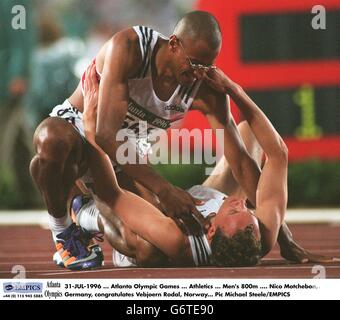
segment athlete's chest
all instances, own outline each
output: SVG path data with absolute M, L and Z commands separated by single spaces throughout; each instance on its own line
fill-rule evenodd
M 152 75 L 152 79 L 153 89 L 157 97 L 162 101 L 168 101 L 173 95 L 178 86 L 178 83 L 170 82 L 166 80 L 165 81 L 162 77 L 158 77 L 154 75 Z
M 165 130 L 171 127 L 173 123 L 183 118 L 189 109 L 190 105 L 182 93 L 185 93 L 181 85 L 173 86 L 162 92 L 167 95 L 168 100 L 162 100 L 159 96 L 159 91 L 156 92 L 154 85 L 151 79 L 133 79 L 129 81 L 129 99 L 128 110 L 124 126 L 125 128 L 129 123 L 129 129 L 132 122 L 141 121 L 145 122 L 145 126 L 148 128 L 161 129 Z M 138 124 L 134 124 L 135 127 Z

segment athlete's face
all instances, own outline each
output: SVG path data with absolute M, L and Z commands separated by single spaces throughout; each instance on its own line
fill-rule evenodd
M 217 56 L 220 50 L 211 50 L 211 49 L 206 42 L 202 40 L 194 41 L 187 39 L 182 40 L 175 36 L 170 37 L 170 44 L 174 57 L 174 67 L 177 80 L 179 84 L 186 86 L 190 86 L 195 79 L 202 77 L 204 73 L 215 67 L 214 64 Z
M 245 200 L 235 197 L 229 197 L 225 199 L 225 200 L 216 215 L 212 221 L 212 225 L 214 230 L 218 228 L 223 232 L 229 237 L 231 237 L 239 230 L 244 230 L 248 225 L 253 224 L 256 238 L 260 240 L 260 234 L 258 221 L 253 212 L 246 207 Z

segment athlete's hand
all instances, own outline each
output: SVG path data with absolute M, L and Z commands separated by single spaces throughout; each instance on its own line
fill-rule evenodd
M 221 93 L 227 94 L 234 84 L 235 84 L 221 69 L 217 68 L 213 68 L 215 69 L 210 69 L 209 71 L 204 73 L 203 78 L 204 80 L 208 85 L 210 87 L 214 90 Z
M 184 223 L 191 233 L 196 234 L 200 233 L 205 228 L 207 223 L 196 207 L 196 205 L 201 205 L 204 203 L 202 201 L 194 198 L 187 192 L 175 186 L 172 186 L 161 191 L 158 195 L 163 213 L 172 218 L 183 231 L 185 231 L 183 224 Z
M 84 103 L 83 118 L 85 127 L 93 129 L 93 125 L 95 129 L 95 126 L 97 115 L 98 100 L 99 84 L 97 79 L 96 68 L 94 61 L 87 69 L 85 78 L 84 83 Z
M 330 257 L 328 257 L 321 255 L 314 254 L 306 250 L 294 241 L 290 241 L 290 242 L 280 246 L 280 250 L 281 256 L 287 260 L 299 263 L 324 263 L 339 262 L 340 258 Z

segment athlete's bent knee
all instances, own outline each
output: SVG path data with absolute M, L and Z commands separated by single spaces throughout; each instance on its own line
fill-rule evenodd
M 49 160 L 55 162 L 61 162 L 65 161 L 77 141 L 76 133 L 72 125 L 63 119 L 55 118 L 46 118 L 38 127 L 34 135 L 34 144 L 36 148 L 37 154 L 40 159 Z

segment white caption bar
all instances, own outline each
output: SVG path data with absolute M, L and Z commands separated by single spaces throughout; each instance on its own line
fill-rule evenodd
M 94 300 L 144 300 L 148 299 L 159 300 L 243 300 L 306 300 L 318 300 L 323 299 L 340 300 L 340 279 L 288 280 L 274 280 L 262 279 L 258 280 L 210 279 L 197 279 L 192 280 L 184 279 L 164 279 L 136 280 L 130 279 L 70 280 L 10 279 L 0 280 L 2 299 L 9 299 L 28 300 L 32 299 L 45 300 L 53 299 L 58 300 L 70 299 L 79 300 L 89 299 Z

